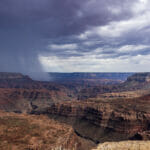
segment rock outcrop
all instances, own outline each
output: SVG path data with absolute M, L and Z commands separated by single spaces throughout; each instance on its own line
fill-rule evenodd
M 108 142 L 101 144 L 96 148 L 92 149 L 93 150 L 150 150 L 150 141 L 125 141 L 121 142 Z
M 88 140 L 82 138 L 77 135 L 74 131 L 71 126 L 57 122 L 42 115 L 38 116 L 32 115 L 22 114 L 8 113 L 4 112 L 0 112 L 0 140 L 1 138 L 0 145 L 0 149 L 3 150 L 28 150 L 55 150 L 59 149 L 74 150 L 72 149 L 79 150 L 90 150 L 93 146 L 94 148 L 95 144 Z

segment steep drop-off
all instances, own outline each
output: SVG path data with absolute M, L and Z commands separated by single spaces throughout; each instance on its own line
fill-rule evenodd
M 149 133 L 150 127 L 150 95 L 141 97 L 133 99 L 115 100 L 101 100 L 97 103 L 93 102 L 76 102 L 78 101 L 72 102 L 65 102 L 54 104 L 50 107 L 44 110 L 36 109 L 30 113 L 41 114 L 46 114 L 55 119 L 72 125 L 75 130 L 79 135 L 83 137 L 91 140 L 96 143 L 108 141 L 112 141 L 129 140 L 127 139 L 136 140 L 150 140 L 150 131 Z
M 74 150 L 72 149 L 79 150 L 85 150 L 85 148 L 89 150 L 96 145 L 95 144 L 88 140 L 86 140 L 78 136 L 74 131 L 71 126 L 57 122 L 42 115 L 38 116 L 32 115 L 22 114 L 8 113 L 4 112 L 0 112 L 0 149 L 3 150 L 55 150 L 59 149 Z

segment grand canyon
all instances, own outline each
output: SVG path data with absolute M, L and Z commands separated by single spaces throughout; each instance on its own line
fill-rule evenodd
M 150 46 L 150 0 L 0 0 L 0 150 L 150 150 Z
M 49 73 L 50 81 L 37 81 L 32 79 L 28 76 L 18 73 L 12 73 L 0 72 L 0 126 L 1 130 L 0 137 L 0 148 L 3 150 L 9 149 L 20 150 L 30 149 L 31 150 L 39 150 L 48 149 L 55 150 L 59 149 L 70 150 L 90 150 L 95 149 L 99 150 L 110 149 L 121 149 L 125 150 L 132 147 L 136 150 L 136 145 L 144 145 L 139 150 L 148 150 L 149 145 L 150 135 L 150 73 Z M 128 147 L 124 146 L 128 143 Z

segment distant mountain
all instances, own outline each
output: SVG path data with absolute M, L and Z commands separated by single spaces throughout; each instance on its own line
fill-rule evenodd
M 132 82 L 130 81 L 135 82 L 139 82 L 137 83 L 146 82 L 150 82 L 150 73 L 137 73 L 133 75 L 128 77 L 127 80 L 127 82 Z
M 32 80 L 29 76 L 21 74 L 22 73 L 12 73 L 4 72 L 0 72 L 0 80 L 7 80 L 5 79 L 10 80 Z
M 49 74 L 53 81 L 54 80 L 58 81 L 61 80 L 74 80 L 79 79 L 77 80 L 82 79 L 104 79 L 119 80 L 123 80 L 123 81 L 127 79 L 127 77 L 128 77 L 134 74 L 135 73 L 129 73 L 123 72 L 125 73 L 119 73 L 119 72 L 117 73 L 113 72 L 107 73 L 103 72 L 105 73 L 101 72 L 103 73 L 98 72 L 98 73 L 93 72 L 95 73 L 83 72 L 67 73 L 56 73 L 58 72 L 54 73 L 50 72 Z
M 128 90 L 143 89 L 149 89 L 150 87 L 150 73 L 146 72 L 148 73 L 136 73 L 131 76 L 129 76 L 125 82 L 121 84 L 121 88 Z
M 45 108 L 55 102 L 60 101 L 66 100 L 70 100 L 74 99 L 74 93 L 69 89 L 62 85 L 57 84 L 55 83 L 39 81 L 35 81 L 33 80 L 29 77 L 19 73 L 6 73 L 2 72 L 1 74 L 0 72 L 0 109 L 2 110 L 18 112 L 27 112 L 39 107 L 41 108 Z
M 81 100 L 85 100 L 89 98 L 95 98 L 100 96 L 98 95 L 105 93 L 118 92 L 125 92 L 139 90 L 149 90 L 150 88 L 150 73 L 136 73 L 129 76 L 128 76 L 126 81 L 118 83 L 113 82 L 109 82 L 109 83 L 109 84 L 102 85 L 104 84 L 95 84 L 95 86 L 88 86 L 84 88 L 81 89 L 78 94 L 78 99 Z M 96 81 L 98 82 L 98 80 L 94 80 Z M 113 83 L 114 84 L 110 84 L 111 83 Z
M 135 73 L 137 74 L 130 73 L 49 73 L 56 79 L 50 82 L 34 81 L 28 76 L 18 73 L 6 73 L 2 72 L 4 73 L 0 73 L 0 100 L 1 104 L 0 108 L 6 110 L 19 110 L 19 111 L 23 110 L 25 105 L 28 110 L 32 110 L 32 108 L 38 108 L 42 107 L 44 108 L 55 102 L 70 100 L 70 101 L 75 100 L 86 100 L 90 98 L 98 98 L 100 94 L 115 92 L 128 91 L 140 89 L 146 89 L 150 88 L 150 73 Z M 124 79 L 126 78 L 128 79 L 124 82 L 117 79 Z M 21 104 L 18 107 L 18 102 Z

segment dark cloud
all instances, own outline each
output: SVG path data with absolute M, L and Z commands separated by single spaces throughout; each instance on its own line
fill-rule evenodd
M 75 0 L 62 0 L 64 1 L 56 0 L 19 0 L 21 1 L 16 0 L 10 1 L 12 0 L 0 0 L 0 15 L 1 25 L 5 28 L 28 28 L 35 31 L 50 37 L 59 35 L 60 36 L 75 34 L 79 34 L 85 30 L 90 26 L 102 25 L 106 24 L 112 20 L 119 20 L 125 18 L 127 18 L 132 15 L 129 8 L 134 1 L 130 2 L 126 0 L 122 2 L 121 0 L 117 0 L 114 2 L 111 0 L 104 1 L 106 0 L 97 1 L 99 0 L 81 0 L 83 1 L 78 0 L 74 1 Z M 114 9 L 119 9 L 122 11 L 118 14 L 111 13 L 111 8 Z
M 9 71 L 22 72 L 27 74 L 31 74 L 34 78 L 36 74 L 39 79 L 39 76 L 36 72 L 42 72 L 43 69 L 39 61 L 39 55 L 50 56 L 55 56 L 60 58 L 81 57 L 87 54 L 88 52 L 90 56 L 92 52 L 95 53 L 95 49 L 100 48 L 104 49 L 98 53 L 101 54 L 105 54 L 111 57 L 124 55 L 114 50 L 124 45 L 129 44 L 134 45 L 140 41 L 145 36 L 144 32 L 139 32 L 139 36 L 137 36 L 137 33 L 127 33 L 123 36 L 118 38 L 106 38 L 102 36 L 97 36 L 94 32 L 93 36 L 88 38 L 89 39 L 82 40 L 76 37 L 87 31 L 92 30 L 92 28 L 97 27 L 105 26 L 112 22 L 118 22 L 124 20 L 128 20 L 135 15 L 132 10 L 133 4 L 139 0 L 131 0 L 133 1 L 126 0 L 122 1 L 122 0 L 77 0 L 13 0 L 0 0 L 0 42 L 1 40 L 0 49 L 0 71 Z M 60 50 L 55 50 L 51 48 L 48 48 L 48 45 L 54 44 L 61 45 L 75 43 L 78 47 L 70 50 L 66 49 Z M 119 43 L 115 45 L 116 41 Z M 145 50 L 145 54 L 148 52 Z

